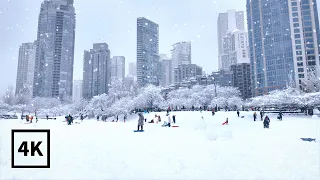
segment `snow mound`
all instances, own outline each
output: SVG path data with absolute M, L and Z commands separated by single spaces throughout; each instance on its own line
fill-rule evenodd
M 320 117 L 320 115 L 313 115 L 312 118 L 315 119 L 319 119 Z

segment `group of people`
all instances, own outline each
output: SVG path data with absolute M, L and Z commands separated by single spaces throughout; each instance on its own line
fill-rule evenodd
M 138 123 L 138 131 L 141 130 L 143 130 L 144 123 L 148 121 L 144 118 L 144 117 L 142 113 L 141 112 L 137 115 L 139 116 Z M 161 126 L 164 127 L 171 127 L 171 118 L 170 113 L 167 112 L 166 116 L 168 117 L 168 122 L 164 121 L 163 125 Z M 160 115 L 155 114 L 155 118 L 148 122 L 149 123 L 157 123 L 161 122 L 161 118 Z M 176 115 L 172 115 L 172 119 L 173 123 L 176 123 Z
M 25 118 L 26 118 L 26 122 L 31 123 L 32 123 L 32 122 L 34 118 L 34 116 L 30 115 L 26 115 Z M 37 115 L 36 117 L 35 115 L 36 122 L 37 124 L 38 120 Z M 23 120 L 23 114 L 21 117 L 21 120 Z

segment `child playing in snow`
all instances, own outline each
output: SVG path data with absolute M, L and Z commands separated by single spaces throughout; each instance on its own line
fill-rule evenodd
M 228 125 L 228 117 L 224 123 L 221 124 L 224 125 Z

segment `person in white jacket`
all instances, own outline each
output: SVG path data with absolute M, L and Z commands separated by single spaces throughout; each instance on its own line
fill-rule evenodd
M 166 126 L 171 127 L 171 117 L 169 113 L 167 114 L 168 118 L 168 125 Z

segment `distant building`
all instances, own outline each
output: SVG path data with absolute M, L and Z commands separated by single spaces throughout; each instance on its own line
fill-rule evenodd
M 134 77 L 128 76 L 124 79 L 124 85 L 126 89 L 126 90 L 130 90 L 131 88 L 134 84 Z
M 218 53 L 219 65 L 219 69 L 223 69 L 222 64 L 222 58 L 221 58 L 224 53 L 223 52 L 223 38 L 226 37 L 227 33 L 238 29 L 238 30 L 242 31 L 245 30 L 244 16 L 244 12 L 243 11 L 229 10 L 225 13 L 220 13 L 218 19 L 217 23 L 218 33 Z
M 221 55 L 221 70 L 230 71 L 231 64 L 232 65 L 234 65 L 238 63 L 250 63 L 249 51 L 248 34 L 247 32 L 238 30 L 235 30 L 235 31 L 227 33 L 225 37 L 223 39 L 223 51 Z
M 177 68 L 179 65 L 184 64 L 191 64 L 191 42 L 186 42 L 182 41 L 184 42 L 179 42 L 174 44 L 172 47 L 171 51 L 172 55 L 172 60 L 173 68 Z
M 72 97 L 73 85 L 74 52 L 75 42 L 76 16 L 73 0 L 45 0 L 41 5 L 38 21 L 38 27 L 36 47 L 36 53 L 35 70 L 33 90 L 33 96 L 66 99 Z
M 173 75 L 172 60 L 170 59 L 162 59 L 161 61 L 160 59 L 160 64 L 159 68 L 160 72 L 160 86 L 162 87 L 166 87 L 170 86 L 173 82 Z
M 157 86 L 159 85 L 159 67 L 158 69 L 159 63 L 159 25 L 143 17 L 139 17 L 137 20 L 137 81 L 140 87 L 150 84 Z
M 217 72 L 213 72 L 211 76 L 210 76 L 213 80 L 215 85 L 216 84 L 220 86 L 232 86 L 232 77 L 233 73 L 231 71 L 227 71 L 221 70 Z
M 240 91 L 241 95 L 243 99 L 247 99 L 252 97 L 251 82 L 250 64 L 248 63 L 238 63 L 240 64 L 233 65 L 231 66 L 231 70 L 233 74 L 232 77 L 232 85 L 233 87 L 237 87 Z
M 105 43 L 95 43 L 97 44 L 93 44 L 93 49 L 92 49 L 88 51 L 84 51 L 83 72 L 83 98 L 90 99 L 95 96 L 103 94 L 108 94 L 108 92 L 109 86 L 111 82 L 110 51 L 107 44 Z
M 16 85 L 16 89 L 15 93 L 16 95 L 20 93 L 20 91 L 21 91 L 26 88 L 30 90 L 32 95 L 35 68 L 36 48 L 36 44 L 34 43 L 24 43 L 20 46 L 19 50 L 18 65 L 17 72 Z
M 137 73 L 137 69 L 136 62 L 129 62 L 129 75 L 130 75 L 134 77 L 136 77 Z
M 74 80 L 73 87 L 73 94 L 72 98 L 73 102 L 80 102 L 82 98 L 82 93 L 83 85 L 82 81 L 83 82 L 82 80 Z
M 189 79 L 191 78 L 195 78 L 199 76 L 201 77 L 202 75 L 202 67 L 198 66 L 195 64 L 182 64 L 175 68 L 174 71 L 174 76 L 175 80 L 174 83 L 177 84 L 191 80 Z
M 125 77 L 125 57 L 123 56 L 114 56 L 111 60 L 111 82 L 115 80 L 123 82 Z

